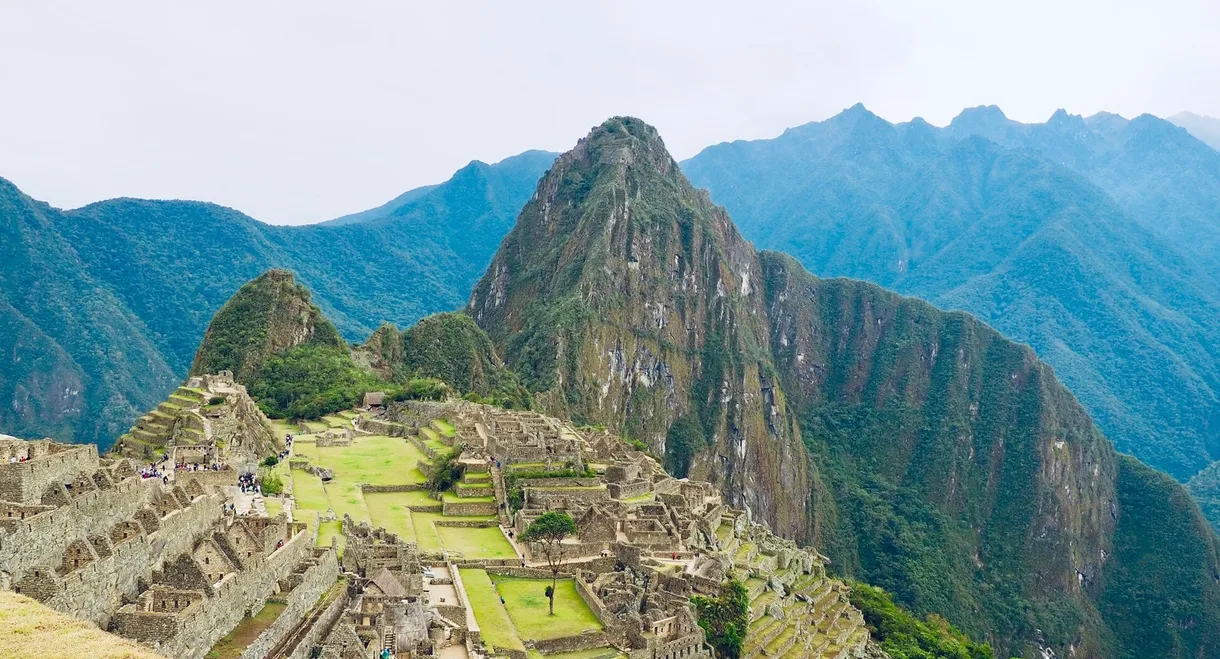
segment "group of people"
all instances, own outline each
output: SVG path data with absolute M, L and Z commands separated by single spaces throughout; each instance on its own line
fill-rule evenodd
M 141 479 L 160 478 L 163 482 L 163 484 L 168 484 L 168 474 L 163 473 L 156 463 L 151 463 L 146 467 L 141 467 Z
M 218 463 L 213 463 L 210 465 L 194 463 L 182 463 L 175 465 L 175 468 L 179 470 L 194 472 L 199 471 L 219 471 L 221 468 Z
M 251 494 L 255 494 L 259 493 L 259 487 L 254 473 L 243 473 L 239 475 L 238 482 L 238 487 L 242 493 Z

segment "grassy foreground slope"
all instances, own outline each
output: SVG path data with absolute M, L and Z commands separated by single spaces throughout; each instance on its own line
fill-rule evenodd
M 131 641 L 103 631 L 91 624 L 53 610 L 25 596 L 6 591 L 0 591 L 0 655 L 8 659 L 78 659 L 83 656 L 92 659 L 163 659 L 159 655 Z

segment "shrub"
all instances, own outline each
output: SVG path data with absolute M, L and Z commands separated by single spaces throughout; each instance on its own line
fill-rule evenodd
M 272 455 L 267 457 L 261 462 L 264 467 L 273 467 L 277 465 L 279 461 L 277 456 Z
M 261 492 L 265 495 L 277 495 L 283 493 L 283 483 L 278 474 L 268 473 L 261 478 L 260 485 Z

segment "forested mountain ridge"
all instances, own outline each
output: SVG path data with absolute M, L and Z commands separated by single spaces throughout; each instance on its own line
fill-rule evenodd
M 937 612 L 1006 655 L 1094 657 L 1203 656 L 1220 652 L 1220 569 L 1215 536 L 1181 486 L 1116 453 L 1074 398 L 1034 354 L 962 312 L 946 312 L 860 281 L 815 278 L 787 255 L 755 251 L 724 212 L 688 183 L 652 128 L 634 118 L 613 118 L 591 132 L 545 176 L 471 296 L 468 310 L 548 411 L 612 427 L 649 445 L 673 472 L 716 481 L 731 500 L 783 533 L 823 547 L 841 572 L 884 587 L 920 613 Z
M 290 268 L 314 293 L 313 299 L 348 341 L 362 340 L 385 321 L 406 327 L 425 315 L 459 308 L 554 154 L 529 152 L 494 165 L 473 162 L 444 183 L 349 225 L 288 227 L 266 225 L 229 208 L 203 202 L 115 199 L 65 211 L 31 199 L 0 178 L 0 230 L 4 236 L 5 267 L 0 270 L 0 305 L 8 311 L 0 323 L 0 344 L 9 363 L 0 377 L 0 431 L 23 436 L 52 435 L 63 440 L 96 442 L 104 449 L 141 414 L 161 401 L 186 376 L 212 314 L 241 286 L 271 268 Z
M 948 128 L 936 128 L 920 120 L 892 125 L 857 105 L 831 119 L 790 129 L 776 139 L 714 145 L 682 165 L 694 184 L 708 188 L 759 246 L 786 251 L 817 275 L 858 277 L 928 300 L 940 308 L 969 310 L 1013 339 L 1028 343 L 1051 365 L 1120 448 L 1185 481 L 1220 455 L 1220 284 L 1207 260 L 1197 256 L 1218 232 L 1203 236 L 1220 215 L 1208 213 L 1209 204 L 1220 203 L 1219 155 L 1169 123 L 1147 116 L 1129 121 L 1112 114 L 1081 119 L 1058 112 L 1047 124 L 1020 124 L 1006 119 L 997 107 L 964 111 Z

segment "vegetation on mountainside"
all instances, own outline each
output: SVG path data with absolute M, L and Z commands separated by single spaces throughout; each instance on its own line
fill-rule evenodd
M 1176 656 L 1187 657 L 1216 656 L 1215 640 L 1220 634 L 1220 624 L 1215 615 L 1220 603 L 1214 584 L 1220 579 L 1220 539 L 1206 526 L 1199 523 L 1199 512 L 1182 488 L 1168 477 L 1125 455 L 1119 462 L 1117 497 L 1119 510 L 1111 556 L 1098 580 L 1100 609 L 1117 638 L 1119 651 L 1111 655 L 1119 659 L 1133 659 L 1166 655 L 1166 648 L 1173 648 Z
M 405 331 L 402 336 L 403 369 L 414 376 L 438 379 L 484 403 L 512 409 L 528 409 L 531 403 L 530 395 L 516 375 L 501 363 L 487 334 L 466 314 L 446 313 L 426 317 Z
M 850 598 L 851 604 L 862 612 L 871 636 L 892 659 L 994 659 L 994 654 L 989 645 L 973 642 L 943 618 L 934 614 L 930 615 L 924 620 L 920 620 L 898 607 L 884 590 L 864 584 L 854 583 L 852 587 Z
M 716 650 L 718 656 L 725 659 L 739 659 L 742 654 L 749 624 L 749 593 L 745 586 L 735 578 L 722 585 L 720 594 L 714 597 L 699 595 L 692 597 L 691 601 L 695 608 L 699 625 L 705 630 L 707 642 Z
M 270 268 L 291 268 L 347 340 L 361 340 L 385 320 L 406 327 L 427 314 L 459 308 L 555 154 L 529 152 L 494 165 L 473 162 L 444 183 L 350 226 L 267 226 L 229 208 L 201 202 L 115 199 L 64 212 L 28 198 L 0 178 L 0 252 L 4 275 L 0 279 L 0 354 L 11 360 L 0 363 L 0 432 L 98 443 L 103 450 L 139 416 L 165 398 L 185 378 L 210 318 L 240 286 Z
M 1204 516 L 1212 524 L 1213 528 L 1220 529 L 1220 461 L 1213 463 L 1207 468 L 1197 474 L 1188 482 L 1187 487 L 1193 497 L 1198 503 Z
M 314 345 L 301 345 L 268 358 L 247 383 L 248 392 L 266 415 L 278 418 L 316 420 L 328 414 L 359 406 L 366 392 L 383 391 L 391 401 L 416 400 L 440 400 L 453 390 L 446 384 L 433 378 L 414 378 L 398 383 L 385 382 L 355 364 L 346 350 Z
M 337 353 L 346 351 L 346 345 L 332 324 L 312 302 L 309 290 L 295 281 L 292 273 L 281 270 L 269 270 L 241 287 L 214 316 L 196 354 L 191 373 L 204 374 L 230 370 L 237 381 L 246 382 L 274 355 L 300 345 L 309 345 L 327 349 Z
M 894 125 L 857 106 L 831 119 L 790 129 L 775 139 L 716 145 L 682 164 L 688 176 L 728 209 L 745 236 L 758 246 L 788 252 L 815 274 L 865 279 L 928 300 L 942 308 L 967 310 L 1016 340 L 1028 344 L 1050 364 L 1119 448 L 1185 481 L 1220 455 L 1214 432 L 1220 413 L 1220 355 L 1211 347 L 1220 344 L 1220 234 L 1214 227 L 1220 212 L 1220 155 L 1166 122 L 1148 115 L 1129 121 L 1113 115 L 1084 119 L 1059 113 L 1045 124 L 1017 124 L 993 107 L 966 110 L 947 128 L 935 128 L 920 120 Z
M 380 390 L 383 384 L 370 374 L 357 367 L 344 350 L 315 345 L 301 345 L 268 358 L 261 367 L 247 382 L 248 392 L 265 414 L 276 418 L 317 419 L 327 414 L 358 406 L 365 392 Z
M 1141 645 L 1147 656 L 1188 657 L 1220 652 L 1220 606 L 1199 610 L 1200 620 L 1125 619 L 1122 607 L 1101 603 L 1103 579 L 1118 601 L 1145 598 L 1143 580 L 1175 579 L 1168 566 L 1152 563 L 1141 576 L 1111 570 L 1107 558 L 1123 526 L 1118 457 L 1082 408 L 1034 353 L 960 311 L 948 313 L 858 280 L 817 280 L 790 257 L 752 250 L 724 216 L 686 186 L 653 130 L 635 120 L 614 117 L 559 159 L 471 296 L 470 313 L 527 381 L 540 406 L 666 447 L 666 467 L 710 478 L 781 531 L 825 549 L 839 573 L 882 586 L 919 617 L 937 612 L 972 638 L 984 639 L 1003 656 L 1047 651 L 1110 657 L 1122 648 L 1113 625 L 1124 624 L 1132 635 L 1157 627 Z M 1210 532 L 1197 517 L 1179 516 L 1169 521 L 1180 533 L 1142 536 L 1145 551 L 1161 556 L 1185 552 L 1191 573 L 1209 573 Z M 1173 624 L 1201 629 L 1198 652 L 1180 653 L 1173 634 L 1158 633 Z M 1172 507 L 1183 489 L 1133 487 L 1155 504 Z M 1032 206 L 1015 225 L 1038 220 L 1037 204 L 1057 203 L 1058 194 L 1025 195 Z M 1200 600 L 1220 599 L 1220 584 L 1200 580 Z M 971 253 L 954 253 L 952 261 L 969 270 Z M 1055 175 L 1058 182 L 1081 187 L 1079 177 Z M 1068 203 L 1059 224 L 1078 220 Z

